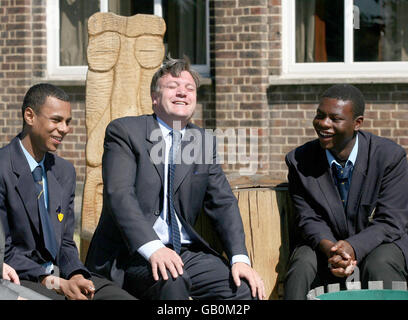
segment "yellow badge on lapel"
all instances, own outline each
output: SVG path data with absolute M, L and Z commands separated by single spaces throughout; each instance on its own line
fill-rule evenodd
M 61 211 L 61 207 L 59 206 L 57 210 L 57 216 L 59 221 L 62 222 L 62 221 L 64 217 L 64 215 Z

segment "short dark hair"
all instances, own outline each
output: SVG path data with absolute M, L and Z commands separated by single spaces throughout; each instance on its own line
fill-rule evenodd
M 195 82 L 197 89 L 200 84 L 199 75 L 197 72 L 191 69 L 189 60 L 186 56 L 182 59 L 172 59 L 169 54 L 163 63 L 163 64 L 156 72 L 153 76 L 150 87 L 151 93 L 159 91 L 158 80 L 166 74 L 170 74 L 174 77 L 179 77 L 182 71 L 186 71 L 190 73 Z
M 339 100 L 348 101 L 352 101 L 353 112 L 354 118 L 364 115 L 365 105 L 365 100 L 363 95 L 361 91 L 356 87 L 352 85 L 348 84 L 336 84 L 324 91 L 320 98 L 320 100 L 324 98 L 334 98 Z
M 63 101 L 69 102 L 70 100 L 68 94 L 63 90 L 51 84 L 47 83 L 40 83 L 34 85 L 29 89 L 25 95 L 22 106 L 22 110 L 23 120 L 24 122 L 24 114 L 27 107 L 30 107 L 37 114 L 40 108 L 45 102 L 47 97 L 53 97 Z

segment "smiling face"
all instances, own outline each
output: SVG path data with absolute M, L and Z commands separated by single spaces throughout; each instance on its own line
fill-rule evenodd
M 342 160 L 346 160 L 351 152 L 355 141 L 355 134 L 360 128 L 363 122 L 363 116 L 354 117 L 352 102 L 341 100 L 334 98 L 322 98 L 316 112 L 316 115 L 313 121 L 313 125 L 318 136 L 319 141 L 322 148 L 330 150 L 333 154 L 333 155 Z
M 51 96 L 48 96 L 43 104 L 36 113 L 32 108 L 28 107 L 25 109 L 24 118 L 27 128 L 27 133 L 22 140 L 23 145 L 27 150 L 38 162 L 41 161 L 45 153 L 49 151 L 56 151 L 66 134 L 70 132 L 71 110 L 70 102 L 63 101 Z
M 182 71 L 179 77 L 173 77 L 170 73 L 166 74 L 158 80 L 159 91 L 152 94 L 153 109 L 156 115 L 168 125 L 173 128 L 175 120 L 181 122 L 181 127 L 180 129 L 184 127 L 193 115 L 196 107 L 197 93 L 197 88 L 194 79 L 188 71 Z

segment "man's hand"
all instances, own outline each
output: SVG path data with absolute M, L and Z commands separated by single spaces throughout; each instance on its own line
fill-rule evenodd
M 56 292 L 65 296 L 70 300 L 89 300 L 93 299 L 95 288 L 93 282 L 84 278 L 82 274 L 76 274 L 68 280 L 50 275 L 44 278 L 41 283 L 46 286 L 55 290 Z
M 232 265 L 232 269 L 231 269 L 233 280 L 238 288 L 241 284 L 241 278 L 245 278 L 248 282 L 251 289 L 252 297 L 258 296 L 258 300 L 264 300 L 266 297 L 264 284 L 261 278 L 256 271 L 247 264 L 242 262 L 237 262 Z
M 328 260 L 328 262 L 331 266 L 331 270 L 332 274 L 338 277 L 346 277 L 352 274 L 357 263 L 355 259 L 355 254 L 354 250 L 350 244 L 346 241 L 340 240 L 330 248 L 330 253 L 331 257 Z
M 166 247 L 164 247 L 157 250 L 151 255 L 149 260 L 152 267 L 152 272 L 154 280 L 159 281 L 159 276 L 158 272 L 160 272 L 161 276 L 164 280 L 168 280 L 167 269 L 169 271 L 173 278 L 177 278 L 178 276 L 183 274 L 183 268 L 184 264 L 180 256 L 173 250 Z
M 16 272 L 12 267 L 5 263 L 3 263 L 3 273 L 2 278 L 6 280 L 8 280 L 14 283 L 19 285 L 20 283 L 19 278 Z

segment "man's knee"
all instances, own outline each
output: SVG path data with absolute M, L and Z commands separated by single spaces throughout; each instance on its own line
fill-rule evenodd
M 317 257 L 316 253 L 313 249 L 308 246 L 304 245 L 296 248 L 291 257 L 290 262 L 290 266 L 289 270 L 293 269 L 301 272 L 306 273 L 316 274 L 317 270 Z
M 387 287 L 389 287 L 391 281 L 403 281 L 407 275 L 404 257 L 399 247 L 392 243 L 381 245 L 368 254 L 361 264 L 363 282 L 372 281 L 380 281 L 382 280 L 387 282 Z
M 185 272 L 181 275 L 180 275 L 175 278 L 173 278 L 171 274 L 167 271 L 168 280 L 160 279 L 157 285 L 159 293 L 158 294 L 160 299 L 167 300 L 182 300 L 189 299 L 190 294 L 191 282 L 190 278 Z

